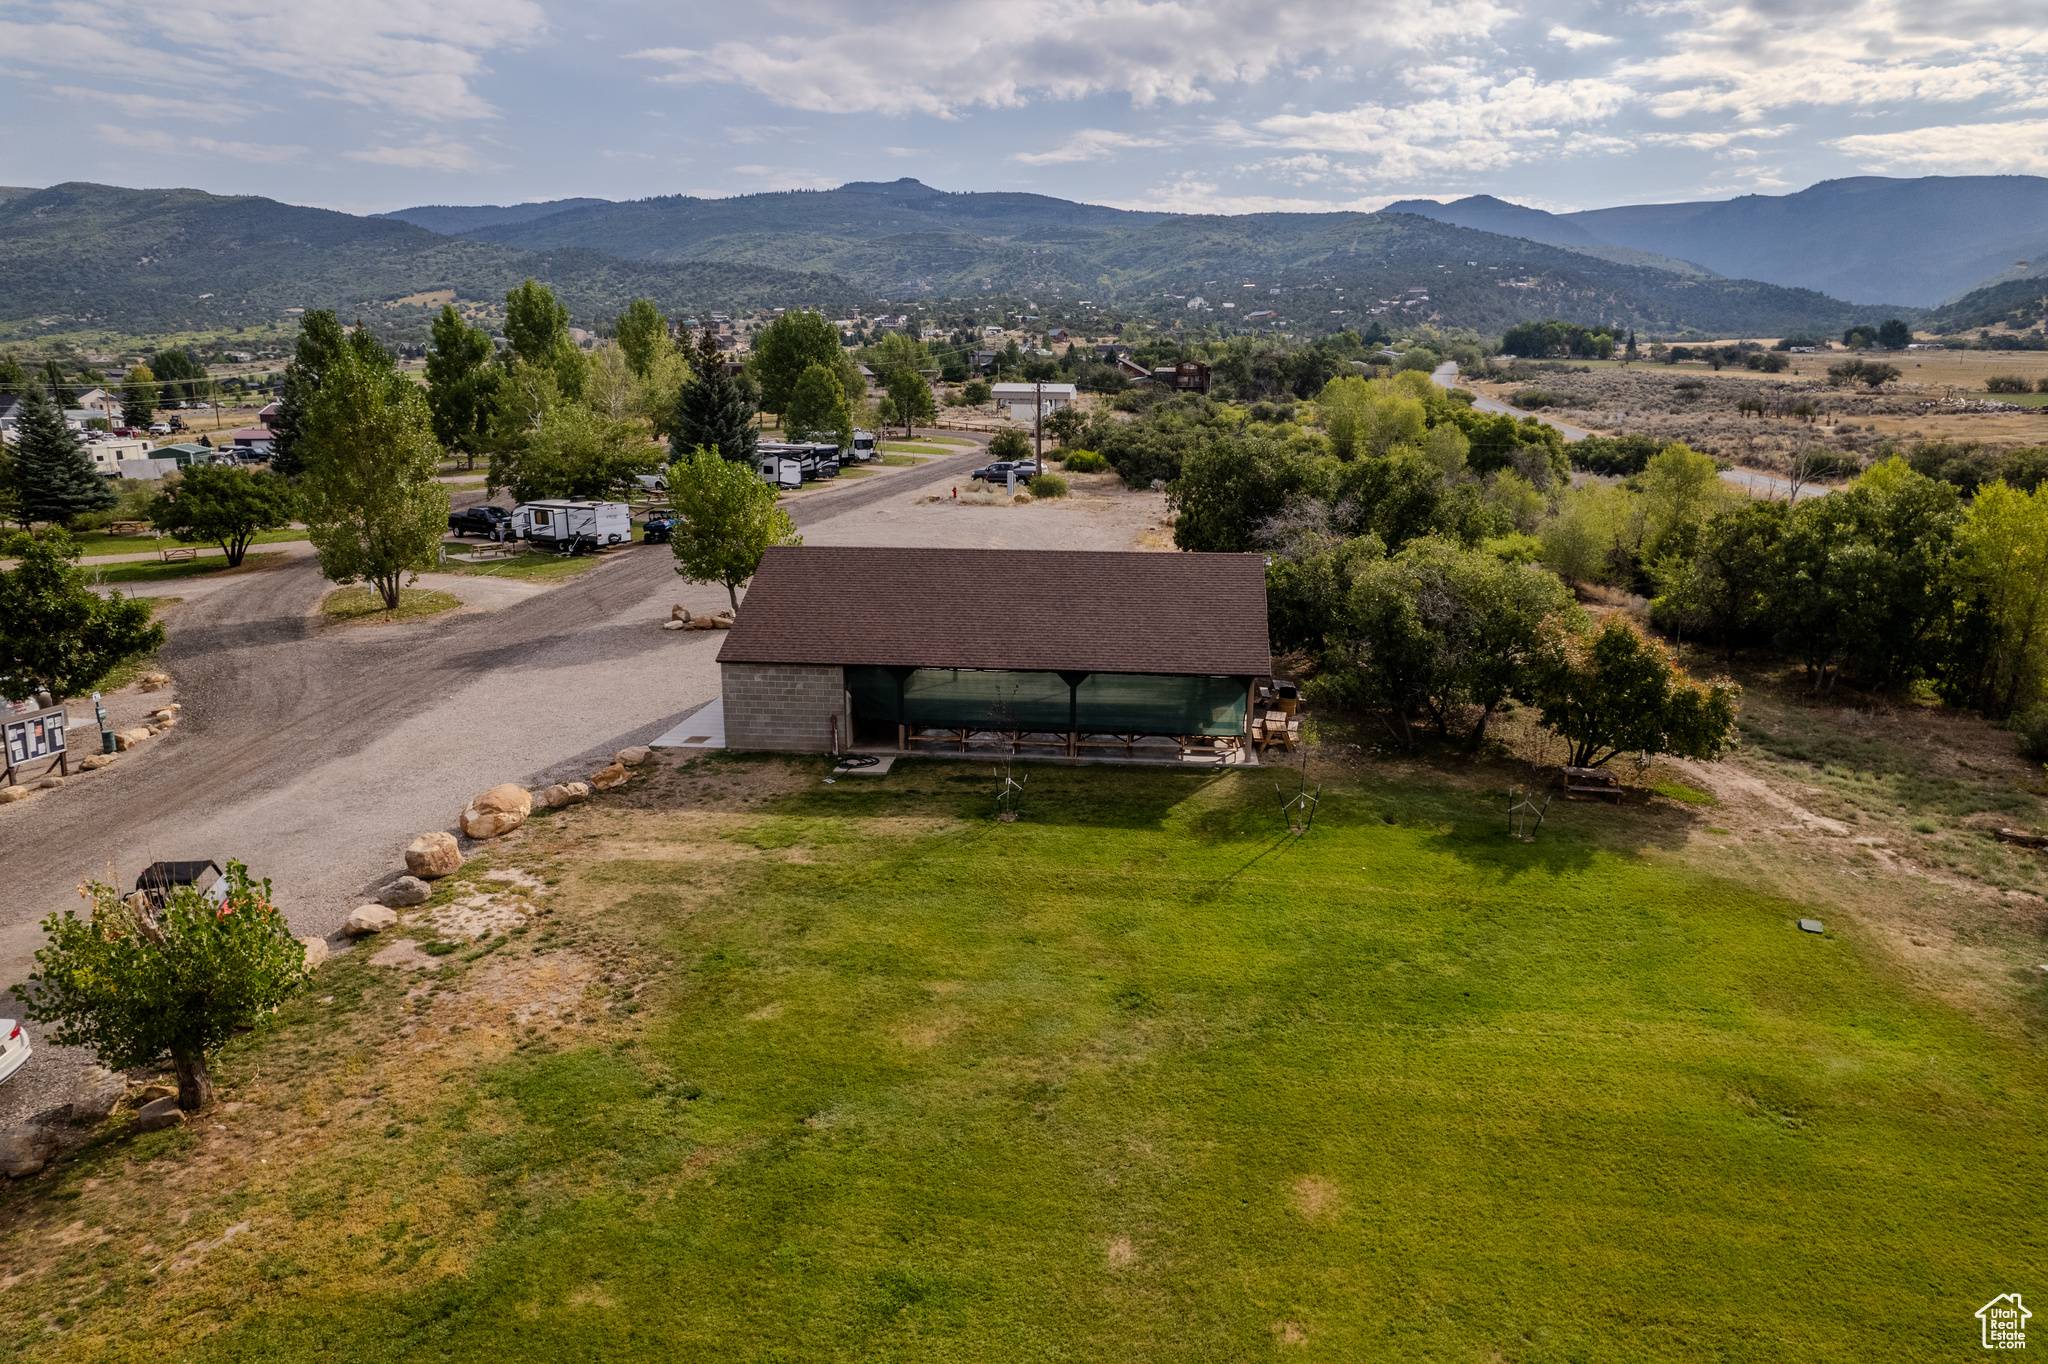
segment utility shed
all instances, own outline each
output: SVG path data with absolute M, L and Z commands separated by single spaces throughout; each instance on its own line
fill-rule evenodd
M 853 747 L 965 746 L 976 735 L 1078 755 L 1090 748 L 1131 749 L 1143 737 L 1174 739 L 1182 746 L 1234 747 L 1245 737 L 1251 691 L 1271 674 L 1263 557 L 1256 555 L 803 546 L 769 549 L 719 654 L 727 747 L 801 752 Z

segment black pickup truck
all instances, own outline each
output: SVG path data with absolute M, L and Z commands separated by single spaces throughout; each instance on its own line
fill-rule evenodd
M 448 515 L 448 527 L 459 536 L 473 533 L 496 540 L 503 540 L 509 532 L 511 512 L 492 505 L 476 505 Z

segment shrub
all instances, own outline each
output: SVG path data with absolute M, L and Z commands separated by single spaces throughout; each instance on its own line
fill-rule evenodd
M 1065 453 L 1062 457 L 1063 466 L 1066 471 L 1076 473 L 1094 473 L 1103 471 L 1109 467 L 1108 461 L 1099 453 L 1089 450 L 1073 450 Z
M 1594 436 L 1566 446 L 1567 452 L 1573 465 L 1597 474 L 1624 477 L 1642 472 L 1659 447 L 1655 441 L 1639 432 L 1611 438 Z
M 992 386 L 987 380 L 975 379 L 966 383 L 961 391 L 961 395 L 968 405 L 980 405 L 988 402 L 992 395 Z
M 1034 477 L 1029 481 L 1028 488 L 1034 498 L 1050 499 L 1068 496 L 1069 486 L 1065 480 L 1054 474 L 1041 474 Z
M 1517 392 L 1511 397 L 1511 405 L 1526 410 L 1535 410 L 1559 405 L 1560 401 L 1558 397 L 1545 391 L 1531 389 Z
M 2044 377 L 2036 382 L 2036 391 L 2043 393 L 2048 393 L 2048 377 Z
M 2038 704 L 2015 716 L 2009 723 L 2010 727 L 2021 736 L 2023 749 L 2028 756 L 2036 760 L 2048 761 L 2048 703 Z
M 1996 375 L 1987 378 L 1985 386 L 1987 392 L 1995 394 L 2024 394 L 2035 390 L 2032 382 L 2023 375 Z
M 1021 431 L 1006 430 L 997 433 L 989 443 L 988 456 L 991 461 L 1014 461 L 1031 457 L 1031 442 Z

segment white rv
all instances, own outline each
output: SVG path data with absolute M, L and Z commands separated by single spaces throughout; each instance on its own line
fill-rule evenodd
M 762 451 L 759 456 L 759 474 L 764 481 L 783 489 L 799 489 L 803 482 L 802 463 L 800 459 L 773 451 Z
M 509 529 L 514 537 L 559 554 L 589 553 L 599 548 L 633 541 L 629 506 L 625 504 L 562 500 L 543 500 L 516 506 Z

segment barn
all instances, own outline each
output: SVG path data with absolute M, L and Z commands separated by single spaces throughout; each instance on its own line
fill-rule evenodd
M 719 653 L 726 748 L 821 753 L 849 748 L 942 751 L 997 740 L 1056 756 L 1230 754 L 1241 750 L 1254 700 L 1271 675 L 1263 559 L 1259 555 L 804 546 L 769 549 Z

